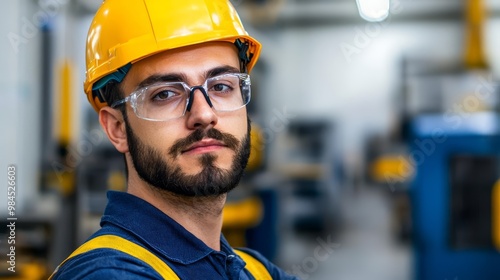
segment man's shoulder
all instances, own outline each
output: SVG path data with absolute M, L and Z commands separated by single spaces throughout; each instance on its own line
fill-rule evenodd
M 120 250 L 112 248 L 101 248 L 97 247 L 72 257 L 59 266 L 53 279 L 105 279 L 109 280 L 114 279 L 162 279 L 158 273 L 147 263 Z M 144 246 L 135 238 L 120 228 L 107 226 L 102 228 L 92 235 L 84 244 L 88 244 L 90 240 L 95 240 L 99 237 L 110 236 L 122 238 L 139 245 Z
M 70 259 L 61 266 L 57 271 L 53 279 L 139 279 L 162 279 L 158 273 L 149 265 L 143 261 L 117 250 L 108 248 L 99 248 L 78 255 Z
M 274 279 L 296 280 L 300 279 L 295 276 L 287 274 L 287 273 L 278 267 L 261 254 L 257 251 L 247 248 L 234 248 L 240 251 L 242 251 L 250 255 L 256 259 L 264 265 L 270 274 L 273 280 Z

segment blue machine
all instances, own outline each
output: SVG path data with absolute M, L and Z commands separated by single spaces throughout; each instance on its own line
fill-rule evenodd
M 492 113 L 480 113 L 468 114 L 420 115 L 411 121 L 410 158 L 416 173 L 410 192 L 412 200 L 415 254 L 415 274 L 417 280 L 500 280 L 500 252 L 493 244 L 492 190 L 495 183 L 500 177 L 500 116 Z

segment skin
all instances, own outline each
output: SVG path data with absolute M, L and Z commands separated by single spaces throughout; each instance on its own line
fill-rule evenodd
M 128 103 L 126 111 L 130 127 L 142 143 L 159 151 L 167 164 L 177 164 L 186 175 L 198 174 L 204 168 L 199 158 L 208 153 L 216 156 L 214 163 L 217 167 L 227 170 L 231 168 L 236 151 L 207 138 L 197 142 L 203 146 L 173 155 L 168 152 L 175 141 L 186 137 L 198 129 L 206 130 L 213 128 L 232 135 L 240 140 L 244 138 L 248 129 L 246 108 L 231 112 L 216 112 L 208 105 L 200 91 L 196 90 L 191 110 L 181 118 L 160 122 L 148 121 L 137 117 Z M 222 211 L 227 194 L 215 196 L 193 197 L 180 196 L 166 191 L 161 191 L 142 180 L 133 166 L 128 144 L 125 121 L 120 111 L 109 107 L 104 107 L 99 113 L 100 123 L 111 142 L 119 152 L 124 153 L 129 172 L 127 192 L 145 200 L 172 218 L 214 250 L 220 250 L 220 234 L 222 226 Z M 167 51 L 148 57 L 133 64 L 128 74 L 120 85 L 123 92 L 128 95 L 136 89 L 139 84 L 151 75 L 160 74 L 179 74 L 184 76 L 188 85 L 192 86 L 201 85 L 207 77 L 208 71 L 218 67 L 232 67 L 239 70 L 239 62 L 235 45 L 224 42 L 211 42 Z

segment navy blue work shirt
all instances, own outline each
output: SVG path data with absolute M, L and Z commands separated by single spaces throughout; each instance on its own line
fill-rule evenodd
M 214 279 L 224 279 L 239 280 L 254 279 L 250 273 L 244 269 L 245 263 L 239 256 L 235 254 L 221 233 L 221 251 L 213 250 L 171 218 L 147 202 L 137 197 L 127 193 L 111 191 L 108 194 L 108 203 L 101 221 L 101 229 L 90 238 L 107 234 L 114 234 L 134 242 L 144 247 L 161 259 L 177 274 L 180 279 L 201 279 L 205 280 Z M 69 279 L 73 280 L 82 279 L 108 280 L 115 279 L 125 280 L 132 279 L 163 279 L 160 275 L 146 263 L 117 250 L 103 248 L 90 251 L 72 258 L 59 268 L 53 279 Z M 297 279 L 296 277 L 290 276 L 274 265 L 257 252 L 249 249 L 242 249 L 257 259 L 266 267 L 273 279 Z

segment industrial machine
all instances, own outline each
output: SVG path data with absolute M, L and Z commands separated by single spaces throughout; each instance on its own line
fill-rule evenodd
M 500 177 L 500 116 L 494 113 L 477 113 L 462 121 L 456 126 L 451 126 L 443 115 L 425 115 L 415 118 L 411 125 L 412 132 L 410 156 L 416 169 L 416 176 L 412 184 L 411 192 L 413 216 L 414 240 L 416 256 L 416 279 L 497 279 L 500 274 L 500 253 L 494 245 L 495 236 L 494 225 L 499 222 L 494 220 L 493 209 L 500 201 L 493 196 L 495 183 Z
M 481 0 L 469 0 L 467 6 L 465 68 L 457 68 L 453 71 L 442 72 L 431 75 L 420 75 L 414 79 L 414 91 L 422 93 L 422 89 L 434 89 L 434 99 L 440 108 L 415 115 L 408 121 L 409 143 L 410 147 L 408 158 L 415 172 L 410 191 L 411 196 L 413 228 L 415 251 L 415 269 L 416 279 L 498 279 L 500 274 L 500 254 L 498 225 L 500 222 L 498 212 L 499 199 L 497 182 L 500 178 L 500 123 L 498 86 L 488 68 L 488 64 L 482 49 L 482 30 L 485 14 Z

